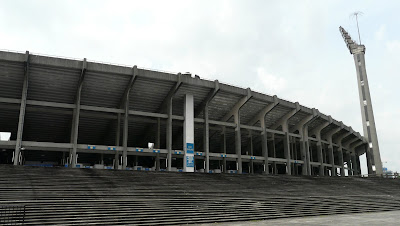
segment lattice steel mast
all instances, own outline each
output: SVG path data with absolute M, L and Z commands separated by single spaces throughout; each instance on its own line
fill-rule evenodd
M 350 52 L 354 58 L 356 68 L 358 84 L 360 101 L 362 116 L 364 136 L 368 139 L 367 161 L 368 167 L 368 173 L 373 174 L 382 175 L 383 171 L 379 148 L 378 141 L 373 112 L 372 104 L 366 71 L 365 58 L 365 46 L 357 43 L 351 39 L 350 35 L 342 27 L 338 27 Z

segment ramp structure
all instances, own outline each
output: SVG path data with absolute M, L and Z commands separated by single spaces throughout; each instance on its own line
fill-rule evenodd
M 356 68 L 358 85 L 363 126 L 364 135 L 368 140 L 368 147 L 366 152 L 367 156 L 368 174 L 373 174 L 382 175 L 383 171 L 379 148 L 377 135 L 370 92 L 368 82 L 366 71 L 365 58 L 365 46 L 357 43 L 353 40 L 345 29 L 341 27 L 338 27 L 350 52 L 354 58 Z

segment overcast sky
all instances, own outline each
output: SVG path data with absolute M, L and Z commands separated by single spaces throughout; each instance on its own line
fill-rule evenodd
M 5 49 L 60 56 L 130 65 L 176 72 L 191 72 L 205 78 L 244 87 L 249 87 L 253 90 L 272 95 L 318 109 L 323 113 L 343 122 L 363 135 L 356 75 L 353 59 L 346 47 L 337 27 L 343 26 L 355 40 L 357 36 L 355 20 L 349 17 L 352 12 L 361 11 L 365 14 L 359 18 L 362 43 L 366 45 L 366 63 L 382 159 L 389 169 L 400 171 L 400 115 L 399 66 L 400 36 L 399 1 L 299 1 L 217 1 L 99 1 L 36 1 L 0 0 L 0 49 Z

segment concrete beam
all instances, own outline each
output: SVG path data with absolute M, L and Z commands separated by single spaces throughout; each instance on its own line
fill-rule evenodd
M 298 102 L 296 102 L 296 108 L 291 110 L 291 111 L 287 113 L 282 117 L 273 125 L 269 128 L 273 129 L 277 129 L 280 126 L 282 126 L 282 131 L 285 132 L 289 132 L 288 124 L 288 120 L 301 110 Z
M 279 101 L 277 97 L 278 96 L 274 96 L 274 102 L 269 104 L 262 109 L 247 125 L 254 126 L 258 121 L 265 120 L 265 116 L 277 106 L 279 105 Z M 264 126 L 265 128 L 265 124 L 264 122 Z M 262 123 L 261 124 L 262 126 Z
M 207 96 L 200 105 L 194 115 L 194 118 L 196 118 L 201 114 L 199 113 L 204 112 L 204 110 L 218 93 L 220 90 L 219 85 L 219 81 L 217 80 L 215 80 L 215 88 L 210 91 Z
M 242 106 L 243 106 L 253 97 L 251 91 L 249 87 L 247 90 L 247 95 L 241 98 L 227 114 L 223 117 L 222 117 L 220 121 L 227 121 L 239 111 Z
M 178 73 L 178 80 L 174 86 L 172 86 L 167 95 L 164 99 L 162 103 L 157 111 L 158 112 L 162 113 L 163 112 L 166 110 L 168 111 L 167 109 L 170 102 L 175 94 L 179 89 L 183 83 L 182 82 L 182 77 L 181 73 Z

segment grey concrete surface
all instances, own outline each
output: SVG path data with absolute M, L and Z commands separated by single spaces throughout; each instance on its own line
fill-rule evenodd
M 216 226 L 229 225 L 242 226 L 253 225 L 251 226 L 260 225 L 324 225 L 347 225 L 351 226 L 360 225 L 367 225 L 371 226 L 374 225 L 389 226 L 400 225 L 400 211 L 390 211 L 386 212 L 363 213 L 357 214 L 350 214 L 330 215 L 310 217 L 301 217 L 280 219 L 270 220 L 254 221 L 236 222 L 220 223 L 210 224 L 199 224 L 205 226 Z

